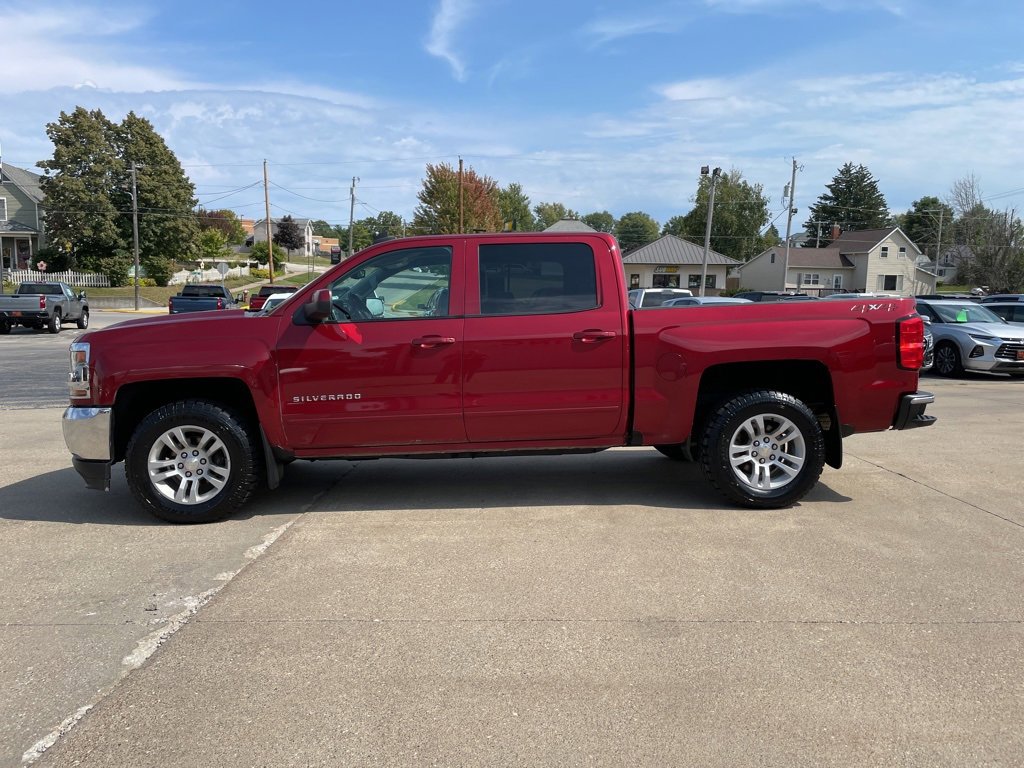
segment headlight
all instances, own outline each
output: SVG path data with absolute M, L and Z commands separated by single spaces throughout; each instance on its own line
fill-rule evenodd
M 86 342 L 75 342 L 70 345 L 70 369 L 69 380 L 70 398 L 75 399 L 89 398 L 91 394 L 91 388 L 89 371 L 90 355 L 90 344 Z
M 990 343 L 1000 341 L 997 337 L 986 335 L 972 333 L 968 333 L 969 337 L 973 340 L 980 343 Z

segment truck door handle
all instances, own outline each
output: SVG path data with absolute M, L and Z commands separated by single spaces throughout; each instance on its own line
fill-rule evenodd
M 412 340 L 411 345 L 426 349 L 430 349 L 445 345 L 455 344 L 456 340 L 454 337 L 444 337 L 437 335 L 427 335 L 429 336 L 419 337 Z
M 595 343 L 616 337 L 615 331 L 606 331 L 591 329 L 588 330 L 580 331 L 573 334 L 573 340 L 585 343 Z

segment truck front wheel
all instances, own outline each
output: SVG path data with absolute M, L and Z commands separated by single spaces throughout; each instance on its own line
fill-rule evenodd
M 725 496 L 744 506 L 763 509 L 787 507 L 805 496 L 816 483 L 823 469 L 825 450 L 821 427 L 809 408 L 791 395 L 775 391 L 759 391 L 738 396 L 724 404 L 711 419 L 703 438 L 701 462 L 705 476 Z
M 126 462 L 126 478 L 133 495 L 146 509 L 159 518 L 172 523 L 203 523 L 223 519 L 249 499 L 260 482 L 260 450 L 250 427 L 240 415 L 217 404 L 201 400 L 186 400 L 162 406 L 147 416 L 136 429 L 127 447 Z
M 89 312 L 87 309 L 83 309 L 81 314 L 77 321 L 77 327 L 80 329 L 84 329 L 88 328 L 89 322 Z

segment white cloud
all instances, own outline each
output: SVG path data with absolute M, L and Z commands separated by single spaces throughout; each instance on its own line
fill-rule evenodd
M 662 34 L 675 32 L 682 23 L 681 19 L 662 15 L 652 16 L 631 15 L 622 17 L 595 19 L 584 26 L 583 31 L 591 47 L 634 36 L 649 34 Z
M 448 62 L 456 79 L 460 82 L 466 80 L 466 68 L 460 56 L 455 49 L 455 39 L 460 28 L 472 14 L 474 7 L 474 0 L 440 0 L 438 9 L 433 19 L 428 39 L 425 46 L 429 53 Z

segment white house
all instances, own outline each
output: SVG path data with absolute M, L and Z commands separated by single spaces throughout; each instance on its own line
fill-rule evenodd
M 897 293 L 906 296 L 935 292 L 936 275 L 920 266 L 921 250 L 897 227 L 881 229 L 844 232 L 827 248 L 790 248 L 787 271 L 785 245 L 769 248 L 738 268 L 741 287 L 751 290 L 797 290 L 807 293 L 823 295 L 839 291 L 845 292 L 856 291 Z
M 315 255 L 314 239 L 312 221 L 307 218 L 295 218 L 294 221 L 303 234 L 304 245 L 301 256 L 305 257 L 310 257 Z M 265 219 L 260 219 L 254 223 L 252 237 L 254 242 L 263 242 L 267 240 L 266 231 L 266 223 Z M 272 218 L 272 233 L 276 235 L 281 218 Z

